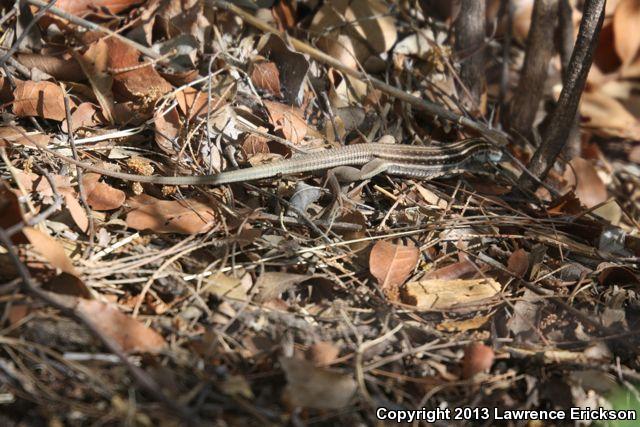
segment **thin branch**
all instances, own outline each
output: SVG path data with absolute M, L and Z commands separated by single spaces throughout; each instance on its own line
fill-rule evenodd
M 567 76 L 561 94 L 549 125 L 544 133 L 542 143 L 535 153 L 529 165 L 528 169 L 541 180 L 544 180 L 567 141 L 575 117 L 582 92 L 584 88 L 603 21 L 605 0 L 586 0 L 577 40 L 567 71 Z M 523 174 L 519 180 L 520 187 L 526 190 L 534 190 L 537 186 L 536 181 Z

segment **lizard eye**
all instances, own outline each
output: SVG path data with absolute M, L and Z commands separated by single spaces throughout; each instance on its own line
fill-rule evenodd
M 493 150 L 489 152 L 487 158 L 492 162 L 499 162 L 502 158 L 502 153 L 501 151 Z

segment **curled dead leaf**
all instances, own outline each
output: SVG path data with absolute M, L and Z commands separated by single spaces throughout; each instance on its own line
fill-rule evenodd
M 75 131 L 80 128 L 85 127 L 91 127 L 102 122 L 95 105 L 88 102 L 83 102 L 71 113 L 72 131 Z M 68 133 L 68 125 L 65 118 L 62 124 L 62 128 L 63 132 Z
M 108 70 L 108 47 L 104 39 L 102 38 L 90 45 L 84 54 L 74 53 L 74 57 L 79 64 L 90 83 L 94 93 L 102 109 L 103 116 L 111 123 L 114 123 L 117 114 L 114 103 L 113 95 L 111 91 L 113 82 L 112 77 Z
M 29 68 L 36 68 L 52 76 L 58 80 L 66 81 L 79 82 L 86 79 L 81 67 L 75 60 L 71 60 L 60 57 L 40 54 L 28 53 L 17 53 L 16 58 L 21 64 Z
M 310 65 L 308 59 L 302 54 L 292 49 L 279 35 L 271 33 L 272 34 L 265 34 L 260 40 L 257 49 L 259 53 L 273 63 L 277 68 L 279 78 L 277 82 L 278 89 L 286 102 L 291 105 L 301 105 L 303 101 L 304 91 L 304 84 Z M 281 2 L 279 6 L 284 6 L 286 2 Z

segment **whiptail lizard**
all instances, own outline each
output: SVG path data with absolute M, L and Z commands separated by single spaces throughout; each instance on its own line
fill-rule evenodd
M 256 180 L 284 175 L 325 170 L 331 170 L 337 179 L 342 182 L 351 182 L 370 178 L 380 173 L 425 179 L 468 171 L 471 164 L 494 163 L 500 161 L 502 154 L 500 150 L 486 140 L 477 138 L 458 141 L 447 145 L 431 146 L 415 146 L 379 143 L 357 144 L 305 154 L 253 167 L 222 172 L 214 175 L 192 176 L 146 176 L 112 171 L 73 159 L 31 140 L 37 147 L 59 158 L 86 170 L 119 179 L 144 183 L 167 185 L 222 185 L 231 183 Z M 359 169 L 352 166 L 364 166 Z

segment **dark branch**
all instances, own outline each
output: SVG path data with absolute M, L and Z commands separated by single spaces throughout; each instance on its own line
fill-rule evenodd
M 462 0 L 460 12 L 456 21 L 456 34 L 455 49 L 461 59 L 461 67 L 460 76 L 463 88 L 463 105 L 472 111 L 477 112 L 481 104 L 481 96 L 486 86 L 485 68 L 486 58 L 484 43 L 486 28 L 486 2 L 482 0 Z
M 603 21 L 605 0 L 586 0 L 577 40 L 567 71 L 566 76 L 561 94 L 549 125 L 544 133 L 542 143 L 534 155 L 528 167 L 531 172 L 541 180 L 545 178 L 567 141 L 577 110 L 580 99 L 593 58 L 593 53 L 597 44 L 598 38 Z M 519 183 L 521 188 L 527 190 L 534 190 L 538 184 L 528 174 L 522 174 Z
M 531 27 L 527 39 L 526 53 L 517 89 L 511 102 L 510 126 L 517 134 L 528 137 L 532 130 L 532 126 L 543 95 L 545 83 L 547 79 L 549 63 L 554 53 L 554 30 L 557 22 L 558 0 L 536 0 L 534 4 Z

